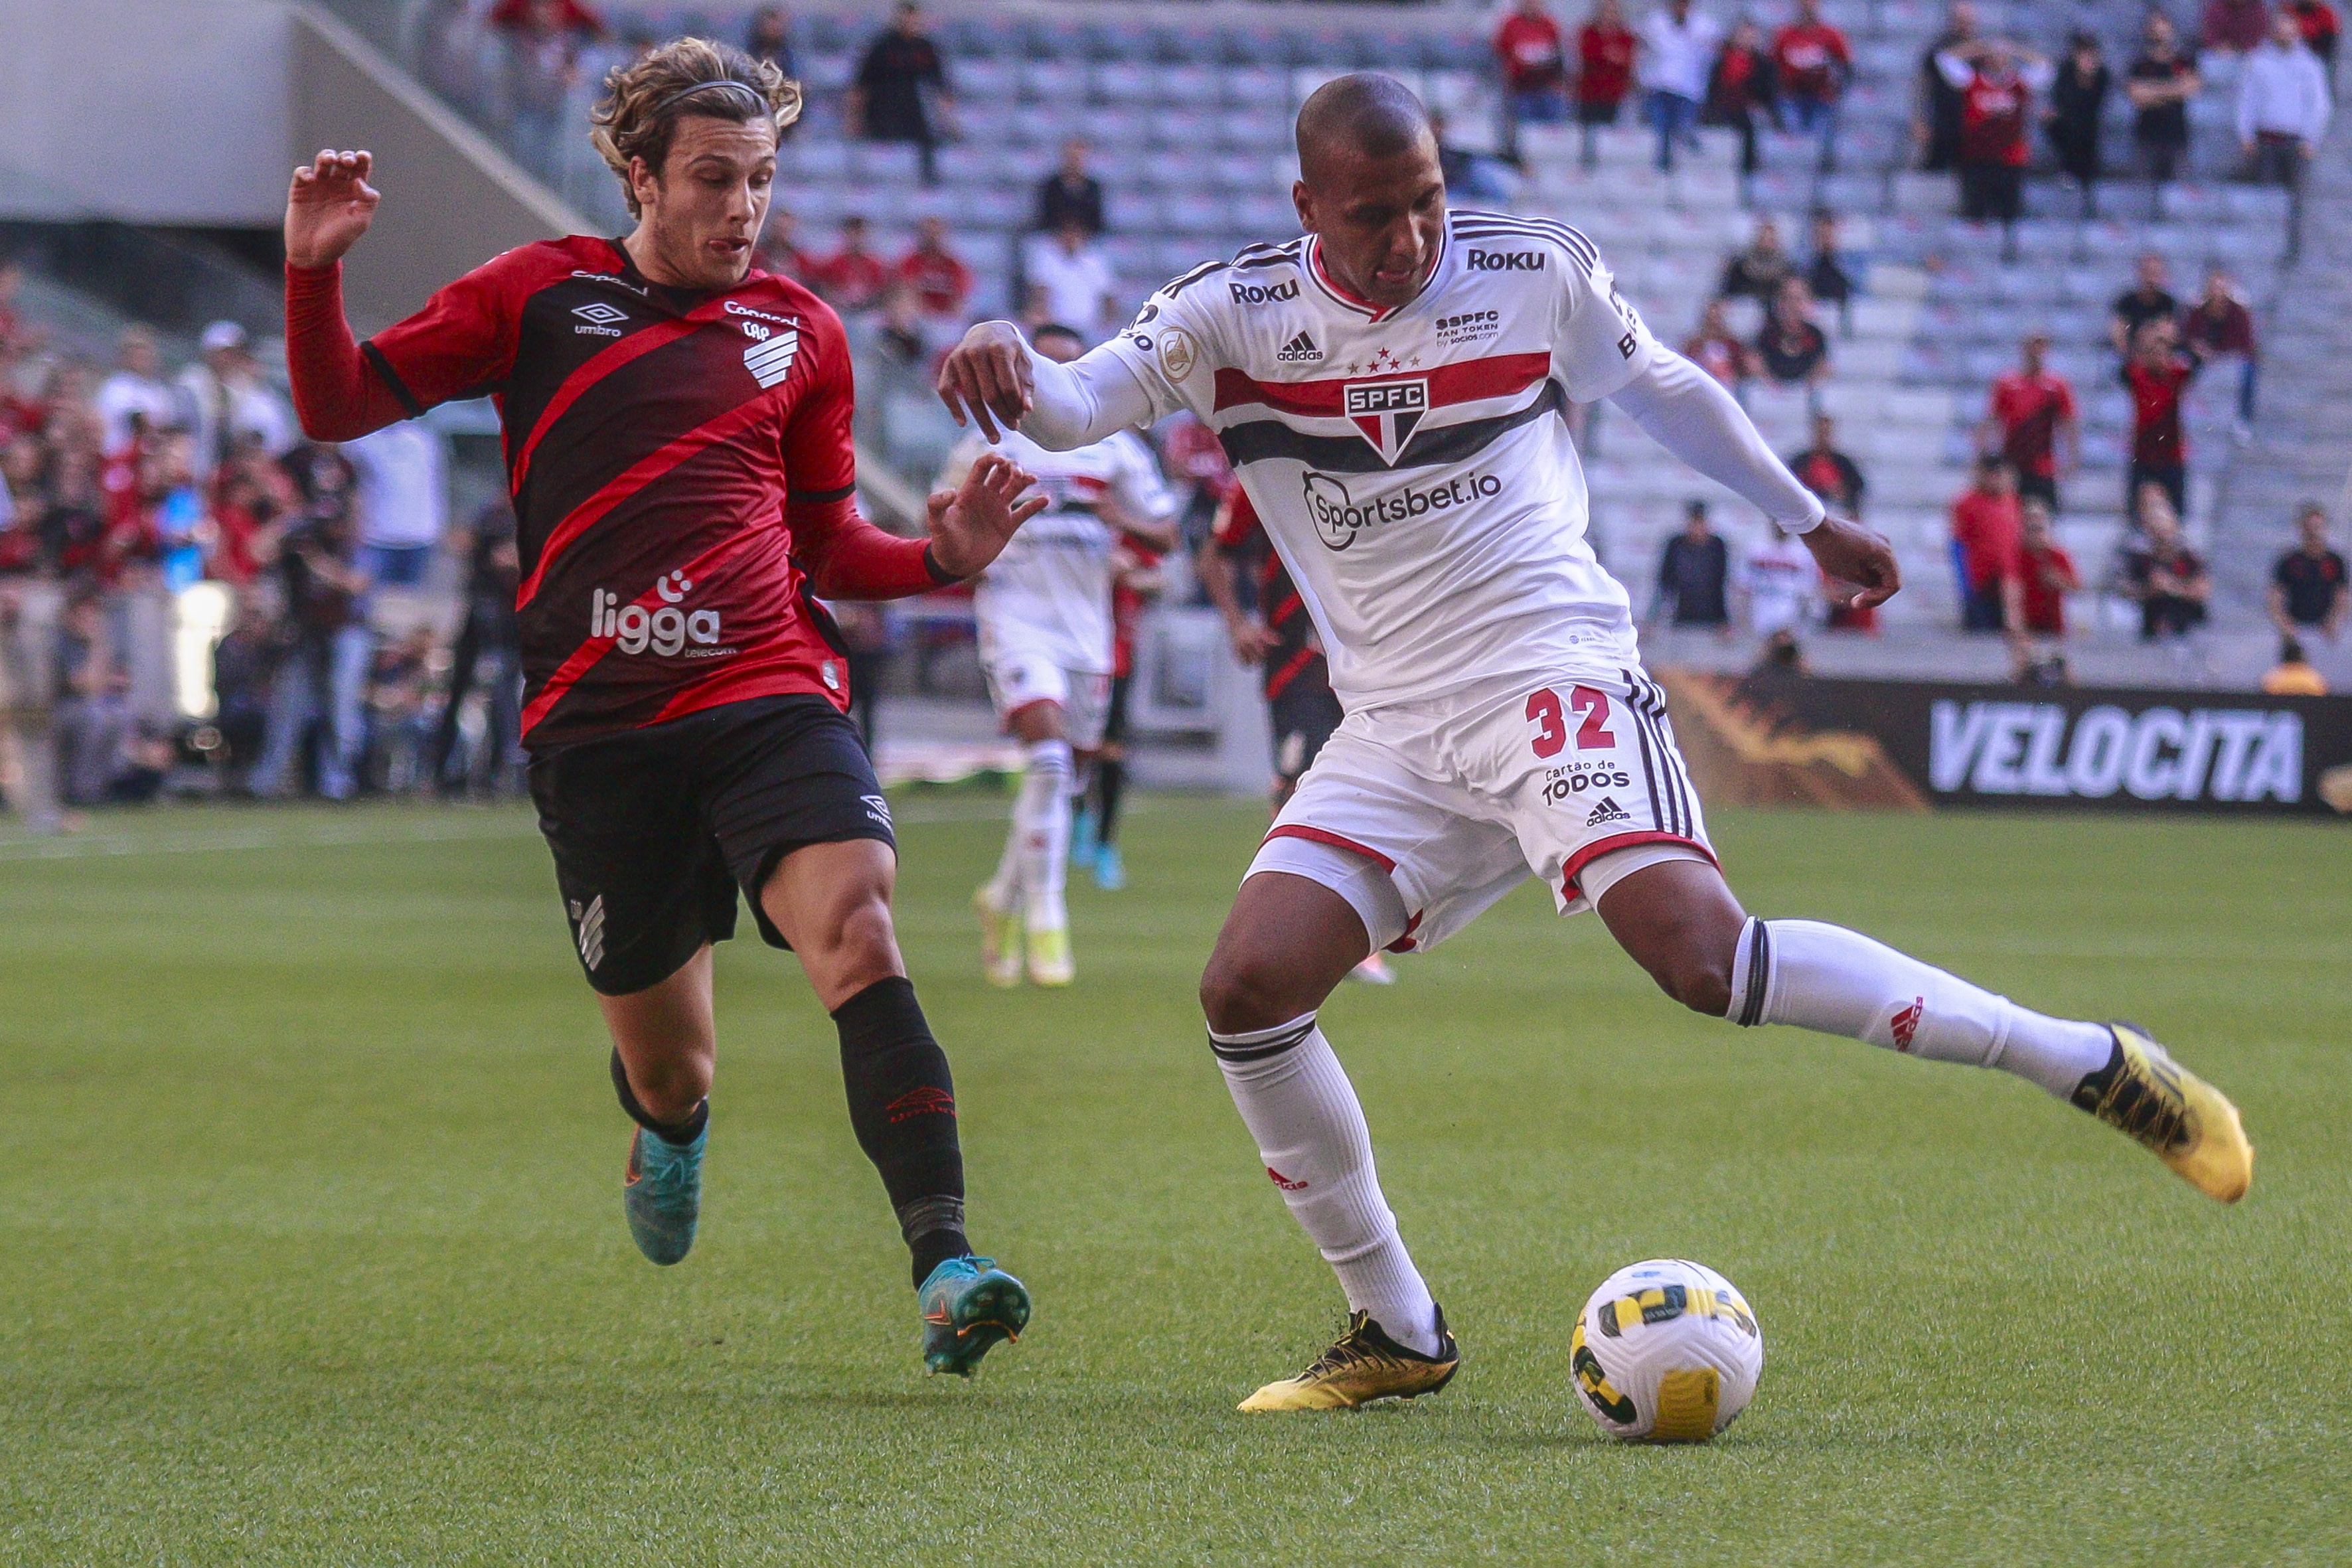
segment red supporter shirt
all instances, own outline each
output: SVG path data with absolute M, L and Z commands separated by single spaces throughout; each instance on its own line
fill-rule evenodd
M 845 251 L 814 263 L 807 278 L 837 310 L 860 311 L 878 305 L 890 279 L 886 264 L 869 253 Z
M 1496 50 L 1501 61 L 1507 87 L 1515 91 L 1558 89 L 1565 84 L 1564 38 L 1559 26 L 1548 16 L 1531 16 L 1515 10 L 1503 21 L 1496 36 Z
M 924 544 L 887 535 L 855 515 L 851 360 L 838 317 L 801 285 L 756 270 L 735 288 L 710 295 L 649 284 L 614 241 L 575 237 L 514 248 L 439 290 L 420 312 L 356 346 L 342 316 L 339 268 L 287 274 L 289 370 L 303 427 L 317 439 L 346 440 L 451 398 L 490 395 L 498 406 L 523 574 L 516 596 L 525 681 L 524 739 L 535 749 L 604 736 L 749 698 L 805 692 L 848 707 L 846 659 L 811 595 L 888 599 L 936 586 Z
M 2324 57 L 2339 34 L 2340 21 L 2335 9 L 2324 0 L 2299 0 L 2293 6 L 2299 30 L 2306 45 Z
M 1790 95 L 1825 101 L 1835 99 L 1851 67 L 1852 56 L 1846 38 L 1837 27 L 1823 23 L 1792 25 L 1782 29 L 1773 42 L 1773 53 L 1785 90 Z
M 2078 417 L 2070 384 L 2062 377 L 2047 372 L 2031 376 L 2021 371 L 2004 374 L 1995 382 L 1990 397 L 1990 412 L 2004 432 L 2003 455 L 2020 473 L 2040 478 L 2053 478 L 2056 471 L 2054 441 L 2057 426 Z
M 2120 376 L 2131 394 L 2134 406 L 2133 458 L 2137 463 L 2158 467 L 2172 467 L 2185 464 L 2186 447 L 2181 420 L 2181 401 L 2186 387 L 2196 373 L 2196 361 L 2181 354 L 2154 368 L 2135 361 L 2125 364 Z
M 1998 84 L 1979 71 L 1962 91 L 1960 149 L 1964 162 L 2023 167 L 2029 161 L 2027 132 L 2032 94 L 2023 80 L 2015 77 Z
M 973 285 L 971 270 L 958 258 L 945 251 L 929 253 L 918 248 L 901 259 L 898 268 L 900 279 L 913 291 L 922 310 L 937 316 L 960 314 Z
M 1580 30 L 1579 43 L 1581 69 L 1578 90 L 1580 103 L 1615 106 L 1629 91 L 1639 41 L 1630 29 L 1589 23 Z
M 2015 495 L 1993 496 L 1973 489 L 1954 504 L 1952 518 L 1953 537 L 1961 546 L 1964 567 L 1971 590 L 1980 592 L 1997 581 L 2020 575 L 2022 535 L 2021 506 Z
M 2054 543 L 2042 548 L 2022 548 L 2020 554 L 2023 630 L 2058 637 L 2065 636 L 2064 594 L 2079 586 L 2079 574 L 2070 554 L 2061 546 Z
M 1328 666 L 1300 595 L 1268 539 L 1245 491 L 1236 488 L 1214 533 L 1214 544 L 1230 556 L 1240 557 L 1254 549 L 1260 552 L 1258 595 L 1260 619 L 1277 639 L 1276 647 L 1267 652 L 1262 664 L 1264 694 L 1270 702 L 1289 690 L 1328 689 Z

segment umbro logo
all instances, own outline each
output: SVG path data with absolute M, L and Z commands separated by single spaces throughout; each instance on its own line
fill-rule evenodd
M 869 819 L 887 831 L 895 831 L 888 805 L 885 797 L 878 795 L 862 795 L 860 798 L 865 806 Z
M 627 320 L 627 312 L 609 302 L 596 301 L 573 308 L 572 314 L 593 325 L 608 326 Z
M 1588 817 L 1586 826 L 1591 827 L 1613 823 L 1631 821 L 1630 815 L 1616 804 L 1612 798 L 1604 796 L 1595 805 Z
M 763 342 L 754 343 L 744 353 L 744 364 L 763 390 L 783 381 L 789 374 L 796 357 L 800 335 L 796 330 L 783 329 Z M 751 323 L 743 323 L 748 331 Z
M 951 1118 L 956 1118 L 955 1103 L 950 1092 L 933 1086 L 922 1086 L 910 1090 L 889 1102 L 884 1109 L 889 1121 L 894 1124 L 925 1114 L 942 1114 Z
M 600 893 L 583 908 L 577 900 L 569 900 L 569 910 L 576 927 L 576 942 L 583 965 L 592 973 L 599 967 L 604 955 L 605 911 Z
M 1293 339 L 1278 350 L 1275 356 L 1277 362 L 1286 363 L 1320 362 L 1326 357 L 1324 352 L 1316 344 L 1307 331 L 1302 331 Z

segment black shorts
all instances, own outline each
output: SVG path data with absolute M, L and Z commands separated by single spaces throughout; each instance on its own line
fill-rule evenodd
M 812 843 L 874 839 L 896 845 L 887 806 L 855 724 L 820 696 L 785 695 L 737 701 L 625 734 L 576 742 L 532 757 L 528 776 L 582 966 L 595 991 L 614 996 L 644 990 L 674 974 L 702 946 L 734 935 L 739 889 L 750 900 L 761 936 L 773 947 L 788 946 L 760 908 L 758 892 L 784 854 Z
M 1102 742 L 1105 747 L 1123 744 L 1129 733 L 1129 712 L 1132 679 L 1132 675 L 1116 675 L 1112 678 Z
M 2057 482 L 2054 476 L 2032 474 L 2021 472 L 2017 479 L 2017 493 L 2021 499 L 2041 499 L 2055 516 L 2061 510 Z
M 1335 695 L 1327 686 L 1293 687 L 1270 700 L 1269 705 L 1275 772 L 1286 784 L 1294 784 L 1306 772 L 1341 721 L 1344 713 Z

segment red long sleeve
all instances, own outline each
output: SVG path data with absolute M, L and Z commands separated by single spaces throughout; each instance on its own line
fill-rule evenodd
M 795 554 L 819 597 L 857 600 L 887 600 L 915 595 L 945 585 L 948 581 L 933 573 L 926 541 L 891 535 L 857 514 L 852 497 L 817 502 L 793 501 L 788 509 Z
M 288 369 L 296 410 L 305 434 L 316 441 L 352 440 L 402 419 L 410 414 L 362 354 L 344 315 L 341 261 L 321 269 L 309 270 L 286 267 L 286 322 Z

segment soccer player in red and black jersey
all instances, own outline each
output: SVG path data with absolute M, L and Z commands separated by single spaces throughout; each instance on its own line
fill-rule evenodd
M 638 226 L 624 239 L 566 237 L 512 249 L 443 289 L 416 314 L 361 345 L 343 319 L 339 260 L 366 231 L 377 204 L 369 153 L 324 152 L 295 174 L 286 220 L 289 367 L 303 426 L 317 440 L 347 440 L 456 396 L 493 395 L 519 528 L 518 617 L 526 684 L 522 725 L 534 797 L 582 963 L 614 1038 L 613 1081 L 635 1131 L 625 1192 L 632 1235 L 656 1264 L 678 1262 L 694 1239 L 715 1056 L 711 944 L 732 936 L 740 888 L 768 942 L 793 950 L 837 1025 L 853 1126 L 884 1184 L 913 1257 L 929 1369 L 971 1375 L 986 1351 L 1026 1323 L 1026 1289 L 970 1248 L 950 1068 L 908 982 L 891 921 L 896 851 L 888 810 L 847 708 L 847 660 L 814 596 L 873 600 L 917 594 L 979 573 L 1043 502 L 1018 467 L 983 458 L 959 490 L 929 498 L 928 542 L 889 536 L 855 513 L 851 365 L 840 320 L 801 285 L 751 268 L 752 249 L 769 205 L 777 133 L 798 114 L 798 87 L 736 49 L 684 38 L 612 73 L 594 140 L 623 182 Z

